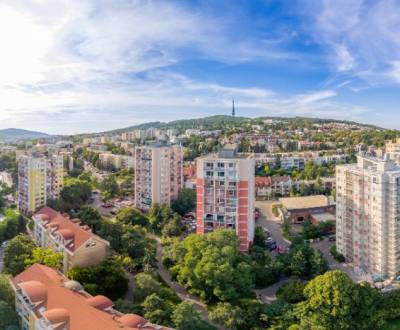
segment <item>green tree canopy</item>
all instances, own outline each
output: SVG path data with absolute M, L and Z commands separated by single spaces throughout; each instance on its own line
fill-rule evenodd
M 359 287 L 355 285 L 349 276 L 340 271 L 335 270 L 316 277 L 307 284 L 304 290 L 305 301 L 298 304 L 296 308 L 301 328 L 308 329 L 324 329 L 328 330 L 341 329 L 378 329 L 380 321 L 376 319 L 376 311 L 375 298 L 377 297 L 375 289 L 363 287 Z
M 120 209 L 116 217 L 116 220 L 121 223 L 126 224 L 136 225 L 143 226 L 148 226 L 149 222 L 146 216 L 139 210 L 133 207 L 126 207 L 121 209 Z
M 208 301 L 215 300 L 230 301 L 249 294 L 254 287 L 255 278 L 251 265 L 246 259 L 242 257 L 239 251 L 239 242 L 238 238 L 233 230 L 225 229 L 220 229 L 206 235 L 190 235 L 181 243 L 183 250 L 178 246 L 173 246 L 180 251 L 184 251 L 184 253 L 175 253 L 170 250 L 168 253 L 170 262 L 176 264 L 171 268 L 180 283 L 189 287 L 190 291 Z M 179 259 L 172 260 L 175 256 Z
M 53 268 L 60 268 L 63 257 L 61 253 L 53 251 L 53 249 L 49 248 L 35 247 L 32 251 L 32 256 L 29 258 L 25 259 L 25 263 L 26 267 L 28 267 L 36 263 L 39 263 L 47 266 Z
M 31 239 L 24 235 L 18 235 L 9 241 L 7 245 L 4 250 L 4 271 L 9 273 L 14 276 L 22 272 L 25 268 L 25 260 L 32 258 L 32 252 L 35 247 L 34 243 Z
M 97 210 L 92 207 L 88 206 L 83 206 L 85 207 L 82 207 L 78 215 L 78 217 L 82 223 L 89 226 L 93 231 L 93 232 L 97 233 L 101 228 L 103 220 L 101 215 L 98 210 Z
M 174 311 L 172 315 L 172 320 L 174 325 L 176 329 L 181 330 L 190 330 L 194 329 L 199 330 L 209 330 L 216 329 L 210 325 L 201 318 L 201 314 L 196 310 L 193 304 L 188 302 L 184 301 L 177 306 Z
M 194 210 L 196 206 L 196 191 L 193 189 L 183 188 L 179 193 L 177 199 L 172 202 L 171 206 L 172 210 L 176 212 L 181 215 L 183 215 Z
M 126 278 L 124 269 L 115 259 L 109 258 L 94 266 L 88 267 L 75 267 L 68 272 L 68 277 L 81 283 L 88 292 L 93 295 L 104 295 L 114 300 L 124 296 L 128 287 L 128 279 Z

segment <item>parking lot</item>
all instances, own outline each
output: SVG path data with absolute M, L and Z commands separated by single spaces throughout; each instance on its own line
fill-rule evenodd
M 285 239 L 282 235 L 281 227 L 281 223 L 279 219 L 274 216 L 272 212 L 272 207 L 273 201 L 255 201 L 255 205 L 260 211 L 260 216 L 256 223 L 256 225 L 260 226 L 269 232 L 272 238 L 276 243 L 277 246 L 286 249 L 291 243 Z

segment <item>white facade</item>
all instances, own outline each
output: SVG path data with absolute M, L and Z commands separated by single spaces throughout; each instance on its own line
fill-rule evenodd
M 336 171 L 337 207 L 336 212 L 337 222 L 336 226 L 337 250 L 356 266 L 363 268 L 367 272 L 374 275 L 394 277 L 400 273 L 400 167 L 386 157 L 382 159 L 359 155 L 357 164 L 353 164 L 337 166 Z
M 183 152 L 181 146 L 173 146 L 156 145 L 152 146 L 144 146 L 135 148 L 135 206 L 140 209 L 144 210 L 148 210 L 153 203 L 170 205 L 171 201 L 177 197 L 179 192 L 183 186 Z

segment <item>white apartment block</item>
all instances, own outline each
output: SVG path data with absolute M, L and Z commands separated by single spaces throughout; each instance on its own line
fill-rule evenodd
M 235 146 L 226 146 L 219 153 L 197 158 L 197 180 L 196 184 L 197 194 L 197 234 L 203 234 L 212 231 L 217 228 L 231 228 L 236 231 L 240 241 L 240 251 L 247 251 L 254 239 L 255 222 L 254 215 L 255 185 L 255 178 L 254 173 L 255 169 L 254 160 L 251 156 L 241 156 L 237 154 Z
M 336 185 L 337 193 L 336 226 L 337 250 L 356 266 L 373 275 L 394 277 L 400 273 L 400 167 L 388 158 L 377 158 L 365 155 L 359 155 L 356 164 L 341 165 L 336 167 Z
M 181 146 L 171 146 L 156 144 L 149 146 L 143 146 L 135 148 L 135 206 L 142 210 L 148 210 L 153 203 L 170 205 L 171 201 L 177 198 L 179 192 L 183 186 L 183 151 Z
M 397 138 L 395 142 L 391 141 L 387 141 L 385 145 L 385 150 L 386 154 L 388 154 L 390 158 L 396 162 L 398 164 L 400 164 L 400 138 Z
M 130 169 L 134 168 L 134 158 L 133 156 L 114 154 L 110 153 L 112 152 L 109 152 L 105 153 L 100 153 L 99 156 L 100 161 L 104 164 L 111 164 L 114 168 L 118 170 L 121 169 Z
M 20 211 L 24 213 L 30 213 L 34 212 L 40 207 L 44 206 L 48 200 L 58 198 L 63 185 L 63 177 L 64 173 L 63 164 L 63 155 L 57 155 L 47 156 L 39 155 L 22 155 L 18 161 L 18 206 Z

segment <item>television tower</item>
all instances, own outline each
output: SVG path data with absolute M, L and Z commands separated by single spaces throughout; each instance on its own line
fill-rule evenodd
M 232 117 L 235 117 L 235 106 L 234 97 L 232 100 Z

